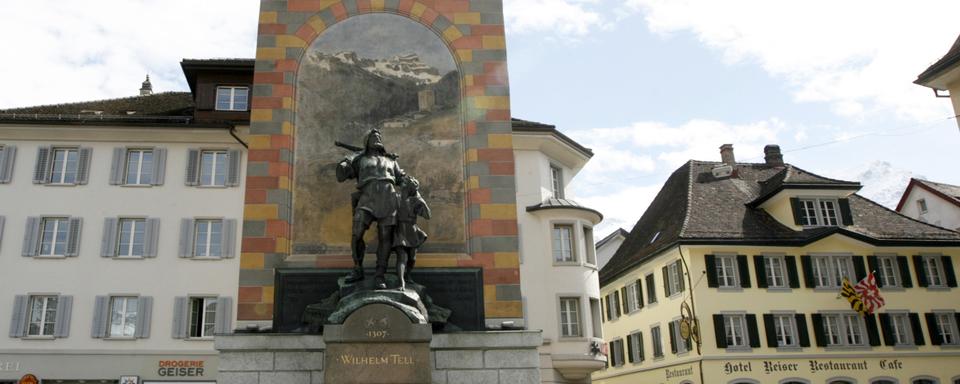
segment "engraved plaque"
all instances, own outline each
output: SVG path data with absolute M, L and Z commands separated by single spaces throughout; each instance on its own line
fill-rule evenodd
M 327 325 L 324 337 L 326 345 L 324 367 L 325 383 L 427 383 L 431 381 L 430 353 L 429 341 L 433 338 L 428 324 L 414 324 L 398 309 L 386 304 L 371 304 L 360 308 L 351 314 L 342 325 Z

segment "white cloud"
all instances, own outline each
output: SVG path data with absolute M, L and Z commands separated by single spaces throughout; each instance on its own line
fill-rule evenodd
M 657 180 L 657 182 L 645 185 L 610 189 L 611 193 L 584 197 L 577 200 L 582 204 L 599 211 L 604 214 L 603 223 L 595 228 L 597 235 L 594 239 L 598 240 L 618 228 L 623 228 L 628 231 L 632 229 L 636 222 L 659 192 L 663 180 Z
M 934 101 L 928 89 L 912 84 L 918 74 L 945 53 L 959 32 L 953 19 L 960 11 L 960 1 L 927 1 L 919 3 L 881 2 L 862 0 L 841 1 L 817 0 L 797 2 L 754 0 L 624 0 L 628 6 L 643 13 L 651 31 L 658 33 L 690 32 L 707 45 L 720 51 L 728 62 L 757 61 L 769 74 L 786 79 L 797 102 L 830 102 L 835 112 L 844 117 L 858 117 L 888 110 L 901 118 L 923 121 L 945 117 L 950 114 L 948 104 Z
M 585 35 L 593 29 L 603 25 L 605 19 L 590 5 L 596 5 L 596 1 L 586 0 L 503 0 L 505 23 L 508 31 L 514 33 L 535 33 L 550 32 L 559 35 L 575 37 Z
M 185 0 L 114 1 L 94 0 L 78 2 L 71 1 L 33 0 L 29 1 L 7 1 L 0 3 L 0 13 L 6 16 L 0 26 L 0 35 L 9 37 L 4 40 L 5 60 L 0 61 L 0 78 L 7 92 L 0 92 L 0 108 L 89 100 L 136 95 L 145 75 L 149 72 L 155 91 L 186 90 L 186 85 L 178 63 L 184 58 L 254 57 L 259 2 L 252 0 L 206 0 L 201 2 Z

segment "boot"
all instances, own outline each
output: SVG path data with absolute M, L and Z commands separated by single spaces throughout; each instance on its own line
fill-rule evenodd
M 346 276 L 345 282 L 349 283 L 353 283 L 364 279 L 364 272 L 362 267 L 356 267 Z
M 386 282 L 384 277 L 386 270 L 386 266 L 378 265 L 376 269 L 374 289 L 386 289 L 387 287 Z

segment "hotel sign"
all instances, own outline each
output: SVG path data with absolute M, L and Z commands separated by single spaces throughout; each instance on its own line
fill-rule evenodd
M 850 361 L 823 359 L 793 359 L 789 360 L 732 361 L 720 364 L 725 375 L 759 372 L 766 374 L 795 373 L 802 371 L 807 371 L 812 374 L 823 372 L 834 372 L 838 373 L 855 371 L 888 370 L 899 370 L 904 369 L 904 361 L 897 359 L 865 360 L 854 360 Z M 668 373 L 668 378 L 672 377 Z

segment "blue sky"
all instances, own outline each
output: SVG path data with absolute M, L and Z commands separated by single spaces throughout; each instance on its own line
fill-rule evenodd
M 600 236 L 620 226 L 629 230 L 670 173 L 687 159 L 718 160 L 720 144 L 733 143 L 739 161 L 762 161 L 762 146 L 775 142 L 783 148 L 786 161 L 823 175 L 853 179 L 872 169 L 882 177 L 865 178 L 864 194 L 888 204 L 910 175 L 921 175 L 936 181 L 960 184 L 954 152 L 960 145 L 960 134 L 948 100 L 934 98 L 931 90 L 911 84 L 918 74 L 945 53 L 960 32 L 955 22 L 960 6 L 956 0 L 922 0 L 911 2 L 722 0 L 504 0 L 513 116 L 550 123 L 595 150 L 596 155 L 571 186 L 579 202 L 603 211 L 607 220 L 597 231 Z M 0 108 L 77 101 L 135 95 L 145 73 L 150 73 L 156 91 L 187 90 L 178 62 L 183 58 L 253 57 L 259 2 L 251 0 L 69 1 L 0 2 L 0 29 L 9 58 L 0 62 Z

